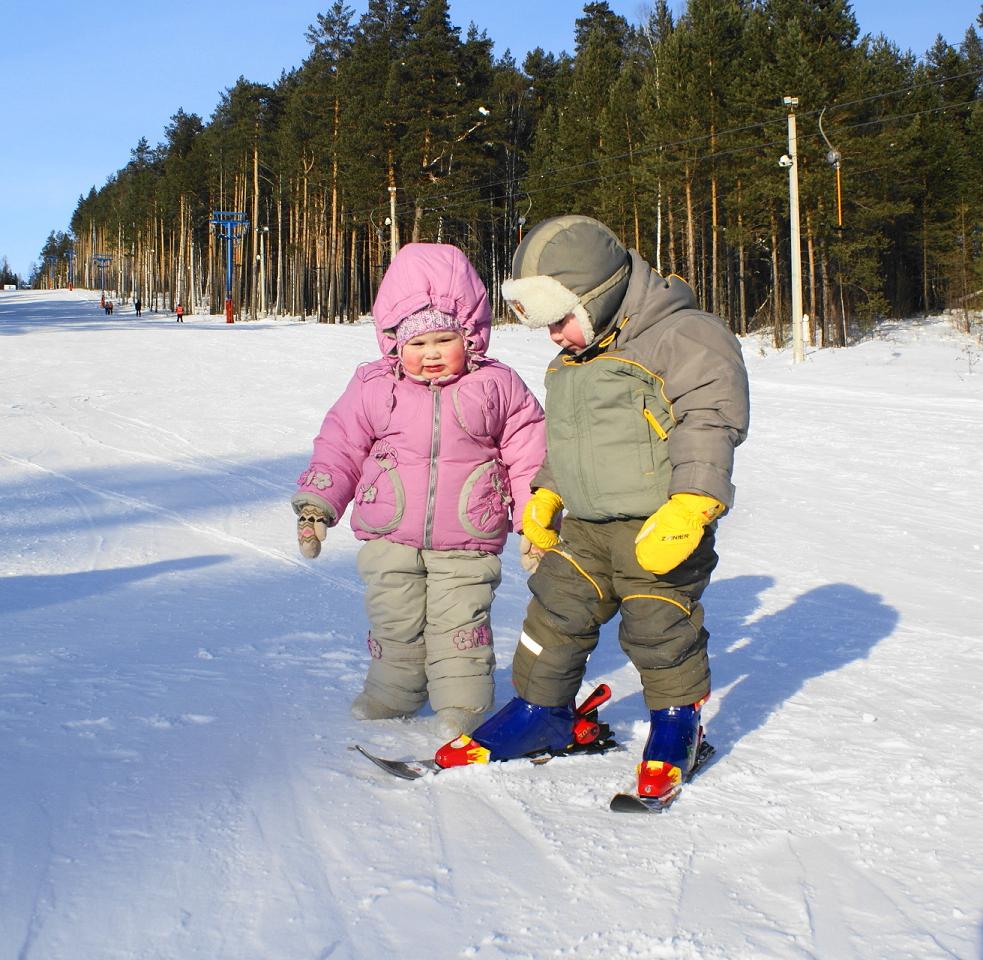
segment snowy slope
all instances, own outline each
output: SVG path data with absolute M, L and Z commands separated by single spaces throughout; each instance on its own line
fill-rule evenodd
M 940 320 L 885 327 L 877 338 L 848 350 L 811 353 L 801 365 L 751 339 L 745 345 L 753 389 L 752 437 L 738 452 L 738 505 L 719 530 L 720 566 L 706 597 L 716 693 L 704 713 L 719 757 L 664 818 L 619 818 L 605 810 L 609 794 L 628 785 L 647 728 L 637 680 L 607 629 L 586 681 L 611 683 L 615 699 L 603 712 L 629 750 L 596 758 L 456 770 L 409 785 L 388 778 L 347 748 L 356 740 L 392 757 L 429 756 L 440 741 L 431 718 L 358 724 L 347 713 L 367 661 L 354 539 L 345 525 L 331 532 L 322 558 L 310 563 L 297 555 L 288 498 L 325 410 L 344 387 L 356 362 L 376 355 L 372 328 L 265 322 L 246 325 L 101 313 L 89 293 L 0 293 L 0 960 L 338 960 L 487 958 L 980 958 L 983 897 L 982 711 L 983 373 L 979 347 Z M 509 698 L 508 670 L 527 596 L 512 542 L 495 610 L 499 703 Z M 551 346 L 544 335 L 510 327 L 494 331 L 491 353 L 518 368 L 538 393 Z

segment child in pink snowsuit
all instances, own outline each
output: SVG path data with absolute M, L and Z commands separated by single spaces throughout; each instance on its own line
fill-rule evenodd
M 544 415 L 536 399 L 513 369 L 486 356 L 491 322 L 486 289 L 465 254 L 451 245 L 412 243 L 399 250 L 382 280 L 373 310 L 382 358 L 359 366 L 342 396 L 327 413 L 292 504 L 298 516 L 298 538 L 302 554 L 315 558 L 328 531 L 352 503 L 351 524 L 357 538 L 365 542 L 357 556 L 370 626 L 368 645 L 371 658 L 363 690 L 351 710 L 360 720 L 412 716 L 429 700 L 445 733 L 470 732 L 494 702 L 493 651 L 489 609 L 502 572 L 499 554 L 530 496 L 530 482 L 545 456 Z

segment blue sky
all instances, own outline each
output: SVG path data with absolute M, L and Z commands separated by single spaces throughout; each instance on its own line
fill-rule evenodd
M 8 0 L 0 56 L 0 89 L 4 93 L 3 119 L 0 123 L 0 256 L 7 256 L 12 268 L 26 277 L 51 229 L 66 229 L 79 196 L 123 166 L 141 135 L 157 144 L 171 115 L 180 107 L 208 118 L 223 90 L 241 74 L 257 82 L 273 82 L 283 69 L 298 65 L 308 52 L 304 31 L 331 0 L 167 0 L 106 0 L 96 5 L 58 0 L 42 4 L 29 0 Z M 509 47 L 520 61 L 527 50 L 539 46 L 551 51 L 572 50 L 574 22 L 583 9 L 583 0 L 450 0 L 452 21 L 464 30 L 472 20 L 494 40 L 497 55 Z M 853 7 L 863 32 L 883 33 L 900 46 L 923 54 L 938 34 L 957 45 L 980 12 L 981 0 L 854 0 Z M 645 5 L 638 0 L 610 0 L 611 9 L 637 22 Z M 366 0 L 347 0 L 360 15 Z M 683 8 L 686 0 L 672 0 L 675 12 Z

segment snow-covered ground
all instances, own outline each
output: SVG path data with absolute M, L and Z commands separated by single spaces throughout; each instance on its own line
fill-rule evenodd
M 983 506 L 983 368 L 979 345 L 940 320 L 892 325 L 853 349 L 809 353 L 804 365 L 751 339 L 752 436 L 738 452 L 738 505 L 719 530 L 720 565 L 706 598 L 716 693 L 704 713 L 718 757 L 665 817 L 624 817 L 607 812 L 609 794 L 629 785 L 647 726 L 636 677 L 607 629 L 585 682 L 608 681 L 615 695 L 603 713 L 628 749 L 601 757 L 456 770 L 411 784 L 390 779 L 348 748 L 357 741 L 393 757 L 429 756 L 440 741 L 432 717 L 359 724 L 347 712 L 364 674 L 366 625 L 355 564 L 357 545 L 346 525 L 332 531 L 320 560 L 299 558 L 288 499 L 322 417 L 358 362 L 376 355 L 373 328 L 265 321 L 230 326 L 212 319 L 101 313 L 91 293 L 0 293 L 0 960 L 262 960 L 608 958 L 980 958 L 983 911 L 983 644 Z M 525 583 L 511 542 L 495 610 L 499 703 L 510 697 L 509 666 L 526 602 Z M 542 334 L 511 326 L 494 331 L 491 353 L 518 368 L 538 393 L 551 346 Z

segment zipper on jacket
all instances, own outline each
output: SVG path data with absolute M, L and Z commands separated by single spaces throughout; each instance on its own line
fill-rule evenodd
M 441 392 L 438 386 L 431 384 L 430 388 L 433 398 L 432 435 L 431 441 L 430 468 L 425 525 L 424 530 L 423 545 L 424 549 L 431 549 L 432 533 L 435 505 L 435 491 L 437 479 L 437 462 L 439 451 L 441 411 Z
M 643 410 L 643 415 L 651 427 L 661 439 L 664 441 L 668 439 L 668 432 L 663 428 L 654 415 L 649 409 L 645 408 Z

